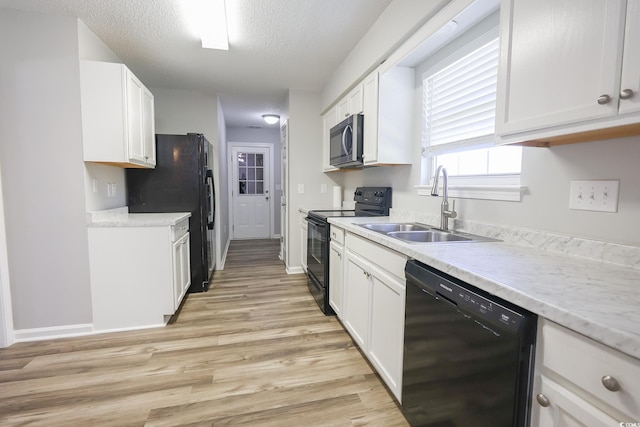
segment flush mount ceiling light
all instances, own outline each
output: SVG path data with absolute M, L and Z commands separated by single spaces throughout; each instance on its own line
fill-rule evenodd
M 225 0 L 183 0 L 179 3 L 183 4 L 185 14 L 187 18 L 189 26 L 196 35 L 201 38 L 202 47 L 210 49 L 229 50 L 227 23 L 225 5 Z
M 274 124 L 278 122 L 280 118 L 280 116 L 275 114 L 265 114 L 261 116 L 267 124 Z

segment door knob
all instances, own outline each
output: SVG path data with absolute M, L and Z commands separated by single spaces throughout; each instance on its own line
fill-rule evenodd
M 606 94 L 602 94 L 604 95 L 599 96 L 597 100 L 597 103 L 601 105 L 604 105 L 610 102 L 612 97 Z

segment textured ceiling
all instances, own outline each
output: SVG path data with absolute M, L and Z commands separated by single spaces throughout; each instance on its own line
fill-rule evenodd
M 392 0 L 226 0 L 229 29 L 230 51 L 201 49 L 199 38 L 190 31 L 180 5 L 181 0 L 0 0 L 0 7 L 69 15 L 79 17 L 148 87 L 195 90 L 220 95 L 228 126 L 264 126 L 257 118 L 265 112 L 282 113 L 285 107 L 287 89 L 320 90 L 335 70 Z

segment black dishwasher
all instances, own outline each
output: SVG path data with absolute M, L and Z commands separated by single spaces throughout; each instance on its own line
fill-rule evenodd
M 402 411 L 412 426 L 448 427 L 524 427 L 529 425 L 531 385 L 537 320 L 536 315 L 487 293 L 417 261 L 408 261 L 405 270 L 407 280 L 402 391 Z

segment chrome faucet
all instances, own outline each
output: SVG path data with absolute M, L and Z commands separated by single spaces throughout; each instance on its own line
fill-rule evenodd
M 457 213 L 455 210 L 455 199 L 453 202 L 453 206 L 451 210 L 449 210 L 448 195 L 448 176 L 446 168 L 441 165 L 438 167 L 434 177 L 434 181 L 431 193 L 432 196 L 439 196 L 438 190 L 440 173 L 442 170 L 443 180 L 443 199 L 441 205 L 441 229 L 448 232 L 448 218 L 457 218 Z

